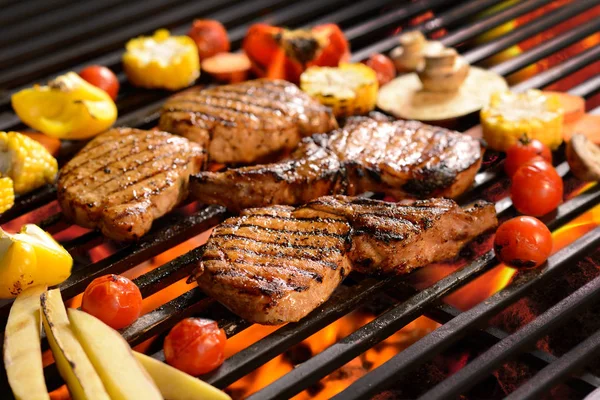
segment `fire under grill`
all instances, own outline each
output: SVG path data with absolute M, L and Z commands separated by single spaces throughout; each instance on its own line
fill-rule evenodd
M 27 2 L 3 0 L 0 20 L 3 30 L 0 40 L 0 86 L 6 90 L 0 96 L 0 131 L 24 129 L 10 108 L 10 94 L 15 90 L 89 64 L 103 64 L 116 71 L 122 87 L 117 103 L 120 117 L 116 124 L 149 129 L 157 124 L 158 111 L 169 92 L 138 90 L 127 84 L 119 62 L 125 40 L 165 26 L 177 34 L 185 34 L 193 17 L 217 19 L 227 26 L 233 48 L 238 48 L 249 25 L 260 21 L 297 28 L 330 21 L 341 26 L 352 46 L 353 61 L 360 61 L 374 52 L 387 52 L 395 47 L 399 30 L 417 29 L 459 50 L 471 64 L 482 65 L 510 78 L 514 91 L 552 86 L 586 98 L 590 112 L 598 114 L 600 81 L 600 0 L 560 1 L 538 0 L 515 1 L 493 13 L 481 14 L 504 1 L 496 0 L 463 1 L 437 0 L 400 1 L 372 0 L 349 2 L 338 0 L 251 0 L 237 3 L 231 0 L 168 0 L 79 2 L 74 0 L 34 0 Z M 545 288 L 556 286 L 557 279 L 575 272 L 585 261 L 596 270 L 600 252 L 600 220 L 550 257 L 543 269 L 517 273 L 509 286 L 463 311 L 442 301 L 478 277 L 486 276 L 499 264 L 485 239 L 461 256 L 462 264 L 437 282 L 416 290 L 411 278 L 375 278 L 351 275 L 331 299 L 300 322 L 282 326 L 228 358 L 221 368 L 201 378 L 223 389 L 359 308 L 377 302 L 375 315 L 366 323 L 317 354 L 302 358 L 290 371 L 253 394 L 252 399 L 286 399 L 306 390 L 315 395 L 319 382 L 423 315 L 441 324 L 436 329 L 367 373 L 362 374 L 334 397 L 339 399 L 398 398 L 489 398 L 539 399 L 551 391 L 564 390 L 573 398 L 583 398 L 600 386 L 599 368 L 583 368 L 596 361 L 600 350 L 600 330 L 591 329 L 558 355 L 534 345 L 557 330 L 565 335 L 573 317 L 597 306 L 600 295 L 600 276 L 589 274 L 568 293 L 549 304 L 525 325 L 511 329 L 488 323 Z M 229 336 L 241 335 L 251 325 L 203 294 L 198 288 L 182 284 L 201 257 L 203 234 L 227 216 L 224 208 L 188 203 L 156 222 L 151 232 L 134 244 L 113 243 L 95 232 L 73 227 L 61 217 L 54 188 L 49 186 L 18 198 L 14 207 L 0 216 L 0 222 L 10 229 L 32 221 L 53 234 L 70 251 L 75 261 L 71 277 L 60 286 L 64 300 L 76 298 L 94 278 L 110 273 L 138 270 L 136 282 L 146 300 L 176 287 L 180 290 L 121 332 L 133 347 L 157 337 L 145 351 L 162 360 L 161 339 L 177 321 L 189 316 L 202 316 L 216 320 Z M 543 221 L 554 231 L 565 226 L 600 203 L 600 186 L 584 185 L 571 175 L 564 159 L 555 155 L 554 162 L 565 183 L 565 202 Z M 506 192 L 508 181 L 501 172 L 501 156 L 489 153 L 472 189 L 459 200 L 463 205 L 481 197 L 495 202 L 500 221 L 517 215 Z M 517 386 L 498 395 L 493 389 L 481 394 L 491 376 L 515 361 L 535 372 Z M 458 353 L 471 354 L 467 361 L 440 379 L 419 379 L 425 366 L 441 354 Z M 516 19 L 520 22 L 493 40 L 481 43 L 474 40 L 478 35 Z M 56 389 L 63 384 L 53 363 L 45 368 L 48 389 Z M 81 143 L 64 143 L 58 161 L 63 163 L 81 147 Z M 508 51 L 538 34 L 545 40 L 517 53 Z M 4 371 L 0 374 L 2 399 L 10 394 Z M 0 324 L 5 325 L 10 305 L 0 307 Z M 172 259 L 163 255 L 175 247 L 180 255 Z M 459 129 L 467 129 L 476 122 L 466 122 Z M 406 390 L 412 379 L 414 388 Z

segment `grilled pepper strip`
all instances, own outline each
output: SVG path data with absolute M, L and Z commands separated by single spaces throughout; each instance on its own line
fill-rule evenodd
M 347 116 L 364 114 L 374 109 L 377 98 L 378 86 L 377 76 L 374 70 L 363 64 L 357 63 L 355 64 L 341 64 L 338 68 L 328 67 L 312 67 L 308 69 L 301 75 L 300 84 L 302 90 L 319 100 L 323 104 L 331 107 L 336 116 Z
M 18 234 L 11 235 L 0 229 L 0 298 L 14 298 L 22 291 L 31 286 L 44 285 L 52 286 L 60 283 L 70 276 L 72 264 L 72 259 L 68 252 L 61 246 L 47 233 L 36 225 L 26 224 Z
M 489 106 L 483 109 L 480 113 L 483 136 L 489 147 L 495 150 L 505 151 L 525 134 L 528 139 L 537 139 L 552 149 L 556 149 L 562 143 L 563 113 L 559 99 L 553 95 L 544 93 L 538 90 L 530 90 L 524 93 L 500 92 L 492 95 Z
M 176 90 L 187 87 L 195 81 L 200 75 L 200 66 L 197 45 L 189 36 L 170 36 L 169 31 L 162 29 L 155 32 L 152 37 L 140 37 L 129 41 L 126 45 L 126 51 L 123 57 L 123 64 L 125 72 L 130 82 L 134 85 L 149 88 L 163 88 L 171 90 Z
M 108 129 L 115 121 L 117 117 L 117 109 L 115 104 L 108 94 L 102 90 L 90 84 L 72 71 L 49 82 L 47 86 L 36 86 L 20 91 L 12 96 L 12 106 L 23 122 L 31 127 L 52 137 L 63 139 L 87 139 Z

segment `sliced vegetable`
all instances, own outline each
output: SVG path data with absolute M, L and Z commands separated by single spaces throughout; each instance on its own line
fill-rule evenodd
M 165 339 L 164 344 L 164 352 L 167 363 L 178 369 L 191 375 L 196 376 L 209 372 L 220 366 L 224 360 L 224 349 L 226 341 L 226 336 L 224 330 L 220 329 L 215 321 L 206 319 L 192 318 L 187 318 L 175 325 Z
M 130 40 L 126 45 L 126 51 L 123 57 L 123 64 L 125 72 L 130 82 L 134 85 L 149 88 L 163 88 L 171 90 L 178 90 L 190 85 L 200 76 L 200 66 L 197 45 L 189 36 L 172 36 L 166 29 L 160 29 L 150 37 L 140 37 Z
M 110 96 L 104 91 L 90 84 L 72 71 L 49 82 L 47 86 L 36 86 L 32 88 L 21 90 L 12 96 L 12 106 L 19 117 L 27 125 L 51 137 L 76 140 L 89 138 L 109 128 L 115 121 L 117 117 L 117 108 Z
M 46 149 L 42 144 L 22 134 L 15 132 L 0 132 L 0 173 L 4 176 L 10 177 L 13 181 L 15 194 L 21 194 L 26 193 L 46 184 L 55 182 L 58 171 L 58 165 L 56 160 Z
M 93 65 L 83 69 L 79 74 L 87 82 L 107 92 L 114 101 L 117 97 L 120 85 L 117 77 L 109 68 L 97 65 Z
M 12 178 L 4 177 L 0 179 L 0 213 L 4 212 L 11 208 L 14 204 L 14 199 L 15 197 Z
M 568 142 L 571 138 L 573 134 L 580 133 L 584 135 L 591 141 L 596 144 L 600 145 L 600 115 L 594 115 L 586 114 L 574 122 L 564 125 L 563 134 L 564 140 Z
M 376 73 L 379 86 L 381 86 L 389 82 L 396 77 L 396 69 L 391 59 L 386 56 L 382 54 L 373 54 L 363 63 L 373 69 Z
M 501 151 L 505 151 L 525 134 L 531 139 L 536 139 L 552 149 L 556 149 L 562 142 L 563 114 L 559 99 L 555 96 L 545 94 L 538 90 L 530 90 L 524 93 L 514 93 L 509 91 L 494 93 L 491 98 L 489 106 L 481 111 L 481 121 L 483 136 L 490 148 Z
M 566 124 L 574 122 L 585 115 L 585 100 L 583 97 L 577 96 L 562 92 L 552 91 L 543 91 L 543 93 L 548 95 L 555 96 L 560 104 L 560 108 L 562 109 L 563 113 L 563 120 L 564 124 Z
M 20 232 L 16 234 L 8 234 L 0 228 L 0 298 L 13 298 L 27 288 L 34 286 L 43 285 L 51 286 L 59 284 L 69 277 L 72 264 L 72 259 L 68 252 L 47 233 L 36 225 L 28 224 L 23 226 Z
M 122 276 L 111 274 L 94 279 L 88 286 L 83 294 L 82 305 L 82 310 L 96 317 L 114 329 L 121 329 L 133 323 L 139 316 L 141 312 L 142 302 L 142 296 L 137 285 L 127 278 Z
M 522 165 L 517 171 L 512 178 L 511 197 L 513 204 L 517 210 L 523 214 L 535 216 L 542 216 L 554 210 L 562 202 L 563 196 L 563 181 L 552 165 L 547 162 L 540 157 L 532 160 Z
M 220 53 L 229 52 L 230 48 L 230 44 L 227 32 L 224 26 L 219 21 L 211 20 L 198 19 L 193 22 L 192 27 L 187 35 L 193 39 L 197 46 L 200 61 Z
M 358 63 L 354 64 L 342 64 L 338 67 L 311 67 L 302 74 L 300 85 L 303 91 L 316 98 L 323 104 L 331 107 L 336 116 L 346 116 L 364 114 L 374 109 L 377 96 L 378 85 L 375 71 L 364 64 Z
M 429 50 L 424 53 L 424 62 L 423 66 L 417 69 L 417 74 L 423 86 L 423 90 L 431 92 L 456 92 L 462 85 L 468 75 L 470 66 L 453 48 L 444 48 L 434 51 Z
M 400 45 L 391 51 L 390 56 L 394 63 L 396 68 L 399 73 L 416 71 L 424 63 L 424 53 L 427 51 L 438 51 L 444 48 L 444 46 L 441 42 L 435 41 L 428 41 L 420 31 L 410 31 L 400 35 L 399 40 Z
M 221 53 L 202 60 L 202 70 L 212 76 L 217 80 L 221 82 L 231 83 L 242 82 L 246 79 L 251 67 L 250 61 L 246 55 L 242 53 Z
M 583 134 L 575 134 L 567 144 L 566 153 L 569 166 L 572 173 L 581 180 L 586 181 L 600 181 L 600 147 L 592 142 Z
M 520 139 L 507 150 L 506 155 L 506 159 L 504 164 L 504 168 L 508 176 L 511 177 L 515 174 L 519 167 L 537 157 L 541 157 L 550 164 L 552 163 L 552 154 L 549 148 L 536 139 L 531 140 L 524 134 Z
M 499 260 L 512 267 L 519 268 L 534 268 L 539 266 L 545 262 L 550 255 L 552 250 L 553 244 L 551 233 L 547 227 L 540 221 L 534 217 L 524 216 L 520 216 L 505 222 L 497 229 L 494 242 L 494 250 Z
M 11 307 L 4 334 L 4 363 L 9 383 L 15 398 L 19 400 L 33 399 L 38 400 L 50 399 L 45 383 L 43 369 L 41 345 L 41 336 L 40 296 L 47 288 L 43 285 L 25 289 L 15 300 Z
M 343 33 L 337 25 L 333 24 L 318 25 L 309 30 L 302 29 L 298 30 L 290 30 L 265 24 L 255 24 L 250 27 L 243 43 L 243 49 L 251 61 L 253 71 L 260 77 L 267 77 L 273 79 L 285 79 L 297 83 L 302 73 L 307 67 L 316 66 L 327 66 L 334 67 L 349 59 L 349 45 Z

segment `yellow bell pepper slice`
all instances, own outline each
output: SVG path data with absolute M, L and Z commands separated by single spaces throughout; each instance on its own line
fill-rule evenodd
M 13 298 L 29 287 L 40 285 L 46 285 L 51 286 L 59 284 L 69 277 L 73 261 L 69 253 L 46 232 L 34 224 L 28 224 L 23 226 L 20 232 L 16 234 L 10 234 L 0 229 L 0 298 Z
M 96 135 L 110 128 L 117 119 L 117 108 L 114 102 L 106 92 L 90 84 L 72 71 L 49 82 L 47 86 L 35 86 L 18 92 L 12 96 L 12 104 L 16 113 L 24 123 L 46 135 L 62 139 L 86 139 Z
M 189 36 L 171 36 L 168 30 L 162 29 L 157 31 L 150 37 L 140 37 L 130 40 L 126 45 L 126 51 L 123 57 L 124 70 L 129 80 L 133 85 L 148 88 L 163 88 L 171 90 L 176 90 L 184 88 L 192 84 L 200 76 L 200 67 L 198 51 L 196 43 Z

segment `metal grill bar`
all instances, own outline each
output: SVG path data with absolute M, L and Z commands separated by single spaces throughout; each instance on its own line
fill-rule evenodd
M 600 74 L 595 75 L 595 76 L 588 80 L 573 88 L 569 92 L 574 95 L 586 97 L 590 96 L 594 94 L 600 90 Z

